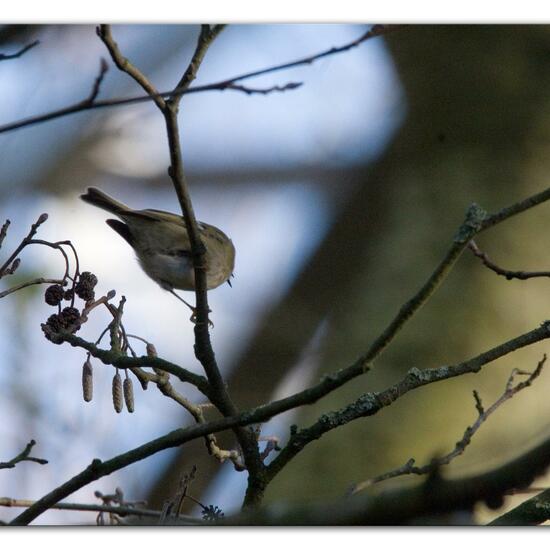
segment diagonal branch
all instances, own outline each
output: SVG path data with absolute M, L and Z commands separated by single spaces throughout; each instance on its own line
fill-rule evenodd
M 492 521 L 487 525 L 494 526 L 521 526 L 538 525 L 546 521 L 550 520 L 550 489 L 540 489 L 540 494 L 536 495 L 509 511 L 503 514 Z
M 545 354 L 534 371 L 530 373 L 516 369 L 513 370 L 507 382 L 503 394 L 485 411 L 477 392 L 473 391 L 478 416 L 473 425 L 467 427 L 462 437 L 455 445 L 454 449 L 445 455 L 433 459 L 427 464 L 421 467 L 415 466 L 415 459 L 411 458 L 405 465 L 355 485 L 351 490 L 351 494 L 358 493 L 377 483 L 403 475 L 424 475 L 431 474 L 443 466 L 450 464 L 454 459 L 463 454 L 473 437 L 480 428 L 498 408 L 522 390 L 530 386 L 535 379 L 539 376 L 547 359 Z M 528 375 L 527 379 L 513 386 L 514 377 L 519 374 Z
M 176 106 L 180 101 L 182 96 L 180 92 L 185 92 L 196 77 L 196 75 L 205 56 L 211 44 L 219 34 L 225 27 L 225 25 L 216 25 L 211 28 L 208 24 L 201 25 L 201 30 L 195 51 L 189 64 L 182 77 L 175 88 L 169 102 Z
M 122 54 L 117 44 L 113 38 L 110 25 L 102 24 L 96 28 L 96 32 L 107 48 L 115 64 L 119 70 L 128 74 L 133 80 L 137 82 L 161 110 L 165 107 L 165 102 L 155 87 L 147 77 L 125 57 Z
M 412 368 L 402 380 L 382 391 L 365 393 L 354 402 L 337 411 L 329 412 L 323 415 L 309 427 L 299 430 L 295 425 L 291 431 L 290 438 L 286 445 L 276 458 L 268 465 L 266 474 L 270 480 L 277 475 L 287 463 L 291 460 L 310 443 L 318 439 L 328 432 L 357 419 L 371 416 L 388 406 L 407 393 L 420 387 L 466 374 L 479 372 L 483 366 L 517 350 L 543 340 L 550 338 L 550 321 L 546 321 L 540 327 L 501 344 L 473 358 L 458 364 L 430 369 L 422 369 Z M 295 401 L 303 401 L 304 395 L 310 389 L 266 406 L 274 408 L 294 403 L 293 409 L 298 405 Z

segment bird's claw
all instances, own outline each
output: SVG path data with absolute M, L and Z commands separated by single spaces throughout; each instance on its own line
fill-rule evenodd
M 195 324 L 197 324 L 197 312 L 196 308 L 192 308 L 192 314 L 190 318 L 190 321 Z M 209 318 L 208 320 L 208 325 L 210 328 L 214 328 L 214 324 Z M 211 311 L 209 308 L 208 313 L 212 312 Z

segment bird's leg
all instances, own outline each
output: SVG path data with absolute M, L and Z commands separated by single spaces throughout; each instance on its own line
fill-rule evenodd
M 196 314 L 196 309 L 195 307 L 191 305 L 177 294 L 175 292 L 173 289 L 168 289 L 168 291 L 186 305 L 191 309 L 192 313 L 192 314 L 190 318 L 191 322 L 192 322 L 196 324 L 196 319 L 197 315 Z M 209 319 L 208 322 L 209 326 L 213 328 L 214 326 L 213 322 Z M 209 314 L 211 312 L 210 308 L 209 310 Z

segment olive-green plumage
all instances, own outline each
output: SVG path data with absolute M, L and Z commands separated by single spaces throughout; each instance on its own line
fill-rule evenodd
M 91 187 L 80 197 L 86 202 L 114 214 L 123 221 L 111 219 L 106 220 L 107 224 L 126 240 L 134 250 L 145 273 L 163 288 L 170 291 L 174 289 L 194 290 L 194 271 L 191 256 L 190 242 L 183 217 L 172 213 L 153 209 L 133 210 L 96 188 Z M 231 240 L 218 228 L 198 221 L 201 238 L 206 248 L 205 258 L 207 274 L 207 289 L 213 289 L 228 281 L 234 269 L 235 249 Z

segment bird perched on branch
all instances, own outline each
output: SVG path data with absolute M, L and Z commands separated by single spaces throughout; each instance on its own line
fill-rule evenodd
M 170 292 L 186 304 L 194 311 L 193 307 L 175 293 L 173 289 L 188 290 L 195 290 L 195 277 L 189 236 L 182 216 L 155 209 L 133 210 L 97 188 L 91 187 L 80 198 L 86 202 L 113 214 L 121 220 L 107 219 L 106 223 L 129 243 L 134 250 L 144 272 L 164 289 Z M 230 280 L 234 269 L 235 249 L 231 239 L 217 227 L 197 221 L 201 239 L 206 249 L 205 258 L 207 289 L 213 289 L 226 282 L 231 285 Z

